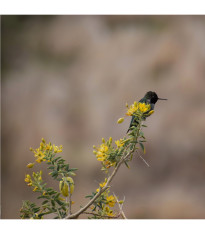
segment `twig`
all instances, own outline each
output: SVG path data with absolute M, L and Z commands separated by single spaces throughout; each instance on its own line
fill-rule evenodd
M 123 207 L 124 200 L 125 202 L 125 198 L 124 196 L 123 203 L 121 204 L 120 204 L 118 199 L 114 193 L 112 194 L 114 195 L 116 199 L 120 210 L 119 215 L 121 215 L 123 219 L 127 219 L 122 208 Z
M 83 207 L 75 213 L 74 214 L 70 214 L 64 218 L 67 219 L 73 219 L 78 218 L 78 216 L 84 212 L 88 207 L 92 205 L 97 198 L 108 188 L 109 188 L 108 184 L 109 185 L 116 174 L 118 170 L 121 165 L 130 155 L 131 154 L 134 152 L 135 148 L 133 148 L 130 152 L 123 156 L 122 157 L 121 159 L 115 168 L 110 176 L 108 177 L 107 182 L 103 188 L 101 188 L 97 194 Z
M 139 156 L 148 167 L 150 167 L 150 166 L 146 161 L 140 154 L 138 150 L 137 152 Z
M 71 199 L 71 195 L 72 195 L 70 191 L 70 184 L 71 186 L 70 182 L 68 188 L 69 186 L 69 215 L 71 215 L 71 206 L 72 202 Z
M 111 218 L 115 219 L 119 217 L 120 214 L 119 214 L 116 216 L 111 216 L 105 215 L 103 216 L 99 214 L 90 212 L 83 212 L 83 214 L 89 214 L 101 217 L 102 218 L 103 217 L 107 218 Z

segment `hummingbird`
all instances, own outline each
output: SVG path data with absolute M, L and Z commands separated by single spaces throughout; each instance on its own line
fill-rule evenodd
M 168 99 L 159 98 L 155 92 L 149 91 L 148 91 L 142 99 L 141 98 L 139 102 L 141 103 L 150 104 L 150 110 L 146 112 L 147 115 L 150 111 L 154 110 L 155 105 L 158 100 L 166 100 Z M 134 120 L 136 120 L 136 116 L 133 115 L 131 120 L 130 125 L 127 132 L 128 133 L 130 129 L 133 125 L 134 122 L 136 126 L 137 122 Z M 145 121 L 146 117 L 146 115 L 144 118 Z

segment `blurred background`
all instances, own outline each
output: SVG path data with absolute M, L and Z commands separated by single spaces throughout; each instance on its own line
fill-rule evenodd
M 23 200 L 35 201 L 36 194 L 24 183 L 25 174 L 33 172 L 25 166 L 34 160 L 30 147 L 37 148 L 42 137 L 56 145 L 63 145 L 64 149 L 62 155 L 72 167 L 79 169 L 76 173 L 73 211 L 77 210 L 88 201 L 83 197 L 93 192 L 104 179 L 100 163 L 93 154 L 92 146 L 101 144 L 101 137 L 108 139 L 111 135 L 114 141 L 125 136 L 131 117 L 127 117 L 123 124 L 118 125 L 116 121 L 126 113 L 125 103 L 131 104 L 143 97 L 147 91 L 154 91 L 162 98 L 168 98 L 168 101 L 157 101 L 155 112 L 146 122 L 147 127 L 144 131 L 147 141 L 145 158 L 151 167 L 148 167 L 136 156 L 130 164 L 130 170 L 123 166 L 113 181 L 112 191 L 121 199 L 125 196 L 124 211 L 127 217 L 132 219 L 179 218 L 205 218 L 205 70 L 205 16 L 1 16 L 2 34 L 2 124 L 1 185 L 2 218 L 19 218 L 19 212 Z M 38 169 L 43 169 L 43 176 L 47 179 L 45 166 L 41 165 Z M 48 179 L 48 185 L 59 186 Z

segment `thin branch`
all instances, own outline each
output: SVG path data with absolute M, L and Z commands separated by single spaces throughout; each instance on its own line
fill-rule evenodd
M 70 185 L 71 185 L 70 182 L 68 188 L 69 186 L 69 191 L 68 189 L 69 193 L 69 215 L 71 215 L 71 205 L 72 203 L 71 198 Z
M 72 219 L 79 218 L 77 217 L 81 214 L 94 203 L 94 202 L 105 190 L 109 188 L 109 185 L 116 174 L 119 168 L 124 161 L 134 152 L 135 148 L 135 146 L 130 152 L 123 156 L 122 157 L 121 159 L 113 171 L 112 174 L 108 177 L 107 182 L 103 188 L 101 188 L 97 194 L 83 207 L 75 213 L 73 214 L 69 214 L 69 215 L 64 218 L 66 219 Z
M 149 168 L 150 166 L 145 159 L 141 156 L 139 151 L 137 150 L 138 155 Z
M 90 212 L 83 212 L 83 214 L 88 214 L 101 217 L 102 218 L 103 217 L 107 218 L 111 218 L 115 219 L 119 217 L 121 215 L 119 214 L 116 216 L 110 216 L 106 215 L 102 216 L 102 215 Z
M 113 193 L 116 199 L 120 210 L 119 215 L 121 215 L 123 219 L 127 219 L 122 208 L 123 207 L 124 200 L 125 202 L 125 198 L 124 196 L 123 203 L 121 204 L 120 204 L 118 199 L 114 193 Z

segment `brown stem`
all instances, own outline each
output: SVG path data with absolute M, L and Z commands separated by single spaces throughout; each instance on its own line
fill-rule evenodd
M 110 176 L 108 177 L 107 182 L 103 188 L 101 188 L 97 194 L 83 207 L 75 213 L 73 214 L 69 214 L 69 215 L 64 218 L 66 219 L 72 219 L 79 218 L 77 217 L 90 207 L 99 196 L 108 188 L 109 188 L 108 184 L 109 185 L 116 174 L 119 168 L 124 161 L 133 153 L 135 148 L 133 148 L 129 153 L 123 156 L 115 168 Z

